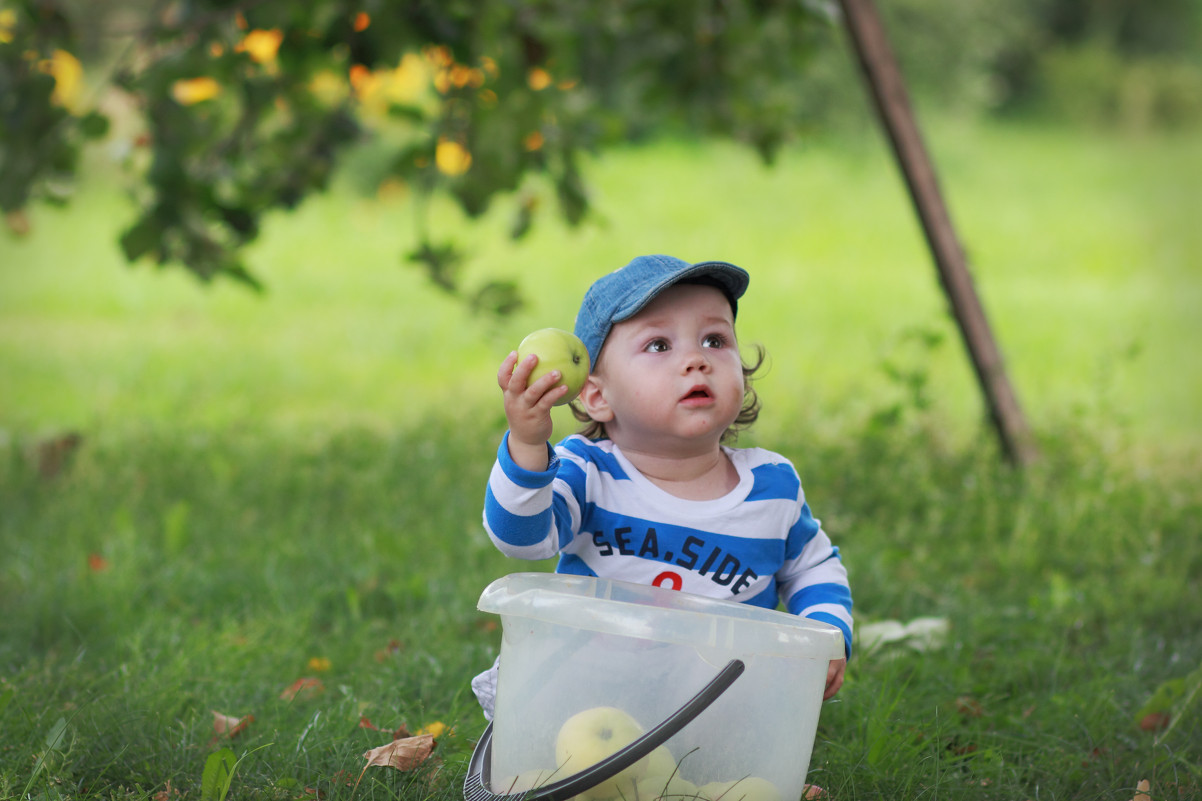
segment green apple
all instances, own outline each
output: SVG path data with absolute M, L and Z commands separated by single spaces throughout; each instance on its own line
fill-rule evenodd
M 618 783 L 615 801 L 699 801 L 697 785 L 677 775 L 669 776 L 665 774 L 648 775 L 636 780 L 625 778 Z
M 536 769 L 526 771 L 516 776 L 493 781 L 494 792 L 505 794 L 516 794 L 529 792 L 551 782 L 556 772 L 554 769 Z
M 709 801 L 781 801 L 781 795 L 775 784 L 765 779 L 758 777 L 750 776 L 734 781 L 717 781 L 706 784 L 698 788 L 698 795 Z
M 653 801 L 658 798 L 667 801 L 696 801 L 700 794 L 699 788 L 692 782 L 682 777 L 678 773 L 673 775 L 661 774 L 650 774 L 639 780 L 636 785 L 636 795 L 639 801 Z
M 646 772 L 647 776 L 662 776 L 666 782 L 668 777 L 677 772 L 677 762 L 666 746 L 659 746 L 641 761 L 647 764 Z
M 595 707 L 578 713 L 567 719 L 558 732 L 555 745 L 555 752 L 560 774 L 566 778 L 597 763 L 619 751 L 645 733 L 638 722 L 623 710 L 613 707 Z M 578 799 L 605 799 L 617 797 L 623 787 L 629 788 L 646 774 L 647 760 L 641 760 L 610 779 L 599 783 L 579 794 Z
M 524 338 L 517 349 L 519 363 L 532 353 L 538 355 L 538 362 L 528 379 L 531 383 L 553 370 L 558 370 L 562 377 L 556 386 L 567 385 L 568 391 L 555 405 L 567 404 L 578 396 L 589 375 L 590 367 L 588 351 L 583 342 L 571 332 L 556 328 L 545 328 L 533 332 Z

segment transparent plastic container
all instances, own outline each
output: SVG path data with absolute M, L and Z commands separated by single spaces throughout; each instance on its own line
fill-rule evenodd
M 647 758 L 576 796 L 582 801 L 648 801 L 661 796 L 677 801 L 796 801 L 802 793 L 816 731 L 829 660 L 844 656 L 843 633 L 834 626 L 763 608 L 619 581 L 543 573 L 518 573 L 497 580 L 481 594 L 478 608 L 501 616 L 503 634 L 487 790 L 500 795 L 525 793 L 570 777 L 634 736 L 631 729 L 648 732 L 681 708 L 735 659 L 742 663 L 742 674 L 702 711 Z

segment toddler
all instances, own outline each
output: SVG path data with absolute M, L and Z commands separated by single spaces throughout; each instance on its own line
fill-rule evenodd
M 810 511 L 796 471 L 788 459 L 762 448 L 731 448 L 736 433 L 756 420 L 760 404 L 748 381 L 763 358 L 749 366 L 742 361 L 735 332 L 737 305 L 750 281 L 745 270 L 719 260 L 695 263 L 659 255 L 639 257 L 595 282 L 586 292 L 574 328 L 589 350 L 590 374 L 573 408 L 586 427 L 552 447 L 552 406 L 567 393 L 556 370 L 530 383 L 537 355 L 518 362 L 516 352 L 508 354 L 497 373 L 509 429 L 500 445 L 485 494 L 484 525 L 494 544 L 509 557 L 536 560 L 558 555 L 557 572 L 625 580 L 771 608 L 782 604 L 790 612 L 840 627 L 849 656 L 852 629 L 850 588 L 839 553 Z M 488 720 L 493 716 L 496 664 L 471 683 Z M 824 698 L 831 698 L 843 684 L 846 656 L 829 664 Z

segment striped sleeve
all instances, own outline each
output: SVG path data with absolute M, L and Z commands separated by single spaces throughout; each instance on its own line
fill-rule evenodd
M 574 521 L 579 519 L 579 513 L 566 484 L 558 477 L 563 465 L 558 455 L 548 446 L 549 465 L 545 471 L 537 472 L 526 470 L 515 463 L 509 453 L 507 432 L 501 443 L 486 488 L 483 517 L 484 525 L 491 540 L 502 553 L 514 558 L 535 560 L 553 557 L 570 538 Z
M 781 595 L 790 613 L 835 625 L 843 632 L 846 653 L 850 656 L 852 637 L 852 601 L 847 573 L 840 557 L 838 548 L 833 545 L 817 519 L 813 517 L 804 495 L 799 498 L 800 507 L 797 519 L 789 531 L 786 543 L 785 563 L 777 575 Z

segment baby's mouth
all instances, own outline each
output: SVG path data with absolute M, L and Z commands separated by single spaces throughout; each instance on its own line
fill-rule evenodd
M 710 399 L 712 396 L 708 389 L 704 387 L 695 387 L 683 396 L 681 400 L 691 400 Z

